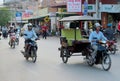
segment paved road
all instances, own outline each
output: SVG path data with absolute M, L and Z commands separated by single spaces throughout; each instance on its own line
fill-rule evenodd
M 59 51 L 57 50 L 60 45 L 59 43 L 59 39 L 54 37 L 51 37 L 47 39 L 48 40 L 42 39 L 37 42 L 39 47 L 38 52 L 38 58 L 36 63 L 32 63 L 31 61 L 26 61 L 22 54 L 20 52 L 21 49 L 23 49 L 24 43 L 23 38 L 20 38 L 20 44 L 18 47 L 17 45 L 15 49 L 10 48 L 8 44 L 8 39 L 4 39 L 0 40 L 0 81 L 120 81 L 120 55 L 118 51 L 116 55 L 111 55 L 112 61 L 112 66 L 110 70 L 109 71 L 105 71 L 101 69 L 101 65 L 97 65 L 92 67 L 88 66 L 84 60 L 83 61 L 83 57 L 71 57 L 68 62 L 67 64 L 64 64 L 59 56 Z

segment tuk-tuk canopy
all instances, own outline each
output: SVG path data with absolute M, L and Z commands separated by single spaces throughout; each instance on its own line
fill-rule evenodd
M 89 16 L 68 16 L 70 17 L 65 17 L 59 21 L 67 21 L 65 22 L 70 21 L 83 21 L 96 20 L 100 20 L 100 19 Z

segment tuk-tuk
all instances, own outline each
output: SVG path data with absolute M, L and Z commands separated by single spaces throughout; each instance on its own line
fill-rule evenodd
M 86 56 L 86 58 L 88 53 L 87 47 L 91 46 L 90 45 L 90 43 L 87 38 L 86 38 L 80 33 L 82 32 L 80 28 L 81 28 L 79 23 L 81 22 L 79 21 L 87 21 L 100 20 L 98 19 L 93 18 L 95 17 L 87 16 L 68 16 L 70 17 L 66 17 L 60 20 L 60 22 L 64 22 L 62 23 L 66 22 L 66 24 L 68 21 L 69 25 L 67 23 L 67 26 L 65 25 L 63 29 L 61 29 L 61 33 L 60 42 L 61 45 L 60 50 L 60 57 L 61 57 L 63 62 L 66 63 L 67 63 L 69 57 L 72 56 L 79 56 L 77 55 L 73 55 L 73 53 L 82 53 L 82 56 Z
M 71 56 L 85 56 L 85 58 L 88 64 L 88 65 L 93 66 L 94 65 L 94 63 L 96 64 L 102 64 L 103 69 L 106 70 L 106 71 L 110 69 L 110 66 L 111 66 L 111 60 L 109 54 L 106 53 L 106 49 L 105 50 L 103 49 L 103 51 L 102 52 L 100 52 L 100 54 L 97 54 L 98 55 L 98 57 L 96 57 L 98 60 L 95 61 L 95 62 L 93 62 L 92 56 L 91 53 L 93 52 L 92 48 L 91 48 L 91 43 L 89 42 L 88 38 L 85 37 L 81 34 L 82 31 L 81 30 L 80 28 L 82 28 L 80 27 L 80 24 L 79 24 L 81 21 L 96 21 L 96 20 L 100 20 L 100 19 L 96 19 L 96 18 L 90 16 L 69 16 L 69 17 L 66 17 L 60 20 L 60 22 L 63 22 L 64 23 L 64 22 L 69 22 L 69 24 L 66 25 L 64 25 L 65 27 L 61 30 L 60 44 L 61 44 L 61 47 L 59 49 L 60 50 L 60 56 L 62 58 L 62 60 L 64 63 L 67 63 L 68 62 L 68 58 L 70 58 Z M 103 62 L 107 59 L 109 60 L 109 63 Z M 104 65 L 107 64 L 108 67 L 105 67 Z M 77 53 L 78 54 L 79 53 L 79 55 L 77 55 L 75 53 Z M 104 50 L 105 52 L 103 52 Z M 103 53 L 102 52 L 103 52 Z

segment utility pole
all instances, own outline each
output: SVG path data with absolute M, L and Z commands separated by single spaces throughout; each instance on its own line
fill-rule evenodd
M 99 0 L 96 0 L 96 18 L 99 18 Z
M 88 0 L 85 0 L 84 5 L 84 10 L 85 8 L 84 12 L 84 15 L 88 15 Z M 87 35 L 88 35 L 88 22 L 86 20 L 84 23 L 84 28 Z

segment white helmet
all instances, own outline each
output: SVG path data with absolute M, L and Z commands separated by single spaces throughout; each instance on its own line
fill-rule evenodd
M 100 27 L 102 26 L 98 23 L 95 23 L 95 27 Z
M 32 24 L 30 23 L 28 23 L 28 27 L 32 27 Z

